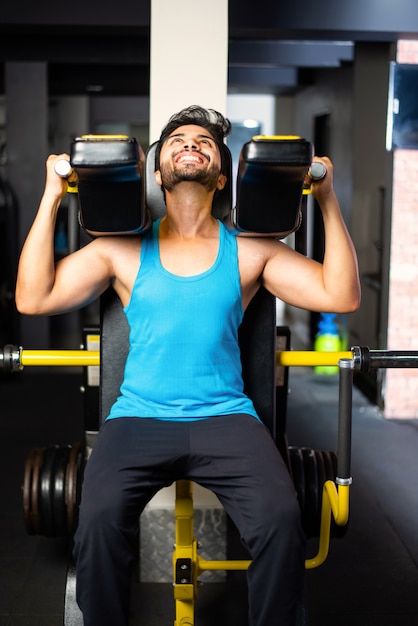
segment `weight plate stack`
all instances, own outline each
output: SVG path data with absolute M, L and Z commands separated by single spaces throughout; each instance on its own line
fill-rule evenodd
M 26 529 L 29 534 L 40 534 L 41 525 L 38 504 L 39 498 L 38 494 L 40 469 L 41 467 L 45 448 L 34 448 L 31 449 L 25 462 L 23 490 L 23 506 L 24 524 Z
M 327 480 L 335 481 L 337 474 L 337 454 L 332 451 L 319 451 L 304 447 L 300 448 L 289 445 L 290 469 L 301 511 L 301 519 L 303 528 L 307 538 L 319 537 L 321 517 L 323 486 Z M 337 526 L 332 519 L 331 526 L 331 537 L 343 537 L 347 529 L 347 525 L 343 527 Z
M 72 535 L 76 528 L 82 476 L 84 469 L 84 448 L 80 443 L 62 446 L 58 445 L 40 448 L 33 448 L 29 453 L 25 463 L 23 486 L 23 514 L 26 531 L 30 534 L 37 534 L 51 537 Z
M 78 522 L 78 510 L 81 497 L 81 490 L 82 476 L 84 472 L 85 462 L 85 455 L 84 446 L 78 442 L 72 445 L 68 460 L 66 471 L 65 486 L 66 525 L 68 534 L 71 535 L 75 532 Z
M 321 488 L 318 478 L 317 458 L 314 450 L 307 448 L 301 448 L 305 478 L 305 511 L 302 522 L 307 538 L 318 536 L 319 532 L 318 515 L 321 499 Z
M 301 518 L 303 523 L 305 517 L 305 478 L 303 457 L 302 450 L 297 447 L 289 446 L 290 468 L 290 472 L 292 477 L 301 511 Z

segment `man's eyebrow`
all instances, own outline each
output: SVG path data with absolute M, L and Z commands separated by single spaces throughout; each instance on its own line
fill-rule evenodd
M 212 136 L 203 134 L 198 134 L 197 136 L 202 139 L 204 139 L 205 138 L 210 140 L 215 143 L 215 139 Z M 172 133 L 168 138 L 168 139 L 177 137 L 181 137 L 185 136 L 186 133 Z

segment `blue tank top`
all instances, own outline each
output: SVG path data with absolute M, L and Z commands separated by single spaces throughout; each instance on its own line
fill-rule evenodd
M 190 420 L 237 413 L 246 413 L 258 417 L 251 400 L 244 394 L 238 338 L 238 331 L 243 315 L 236 237 L 219 221 L 219 244 L 217 257 L 213 266 L 201 274 L 184 277 L 170 273 L 161 264 L 159 250 L 159 220 L 157 220 L 148 234 L 142 239 L 139 269 L 129 303 L 124 309 L 130 329 L 130 347 L 119 397 L 111 409 L 109 418 L 126 417 L 145 417 L 166 420 Z

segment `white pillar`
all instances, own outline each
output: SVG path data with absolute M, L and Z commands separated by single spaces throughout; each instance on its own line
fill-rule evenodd
M 195 104 L 214 109 L 226 115 L 227 99 L 228 55 L 228 0 L 151 0 L 150 100 L 150 144 L 158 139 L 162 128 L 173 114 L 190 105 Z M 172 508 L 174 501 L 174 487 L 162 490 L 153 500 L 148 508 Z M 219 506 L 217 498 L 210 492 L 195 485 L 194 500 L 196 505 Z
M 213 108 L 226 115 L 228 58 L 228 0 L 151 0 L 150 96 L 150 143 L 158 139 L 162 128 L 172 114 L 189 105 L 197 104 L 209 108 Z

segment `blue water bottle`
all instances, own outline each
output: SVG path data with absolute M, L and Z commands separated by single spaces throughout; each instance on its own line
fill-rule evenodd
M 338 327 L 334 320 L 335 320 L 336 314 L 332 313 L 321 313 L 318 325 L 318 330 L 314 344 L 314 350 L 320 352 L 337 352 L 341 350 L 341 340 L 340 340 Z M 338 373 L 340 367 L 336 366 L 315 366 L 314 369 L 315 373 L 328 375 Z

